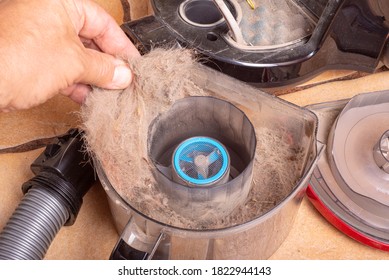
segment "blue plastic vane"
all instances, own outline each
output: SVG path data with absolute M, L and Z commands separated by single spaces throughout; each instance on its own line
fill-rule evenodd
M 174 167 L 178 175 L 184 180 L 192 184 L 199 185 L 211 184 L 221 178 L 225 173 L 228 168 L 228 155 L 224 146 L 214 139 L 207 137 L 193 137 L 182 142 L 177 148 L 173 156 L 173 161 Z

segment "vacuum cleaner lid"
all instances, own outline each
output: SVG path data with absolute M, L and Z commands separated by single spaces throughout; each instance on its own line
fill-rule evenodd
M 312 177 L 310 186 L 307 192 L 310 199 L 317 209 L 336 227 L 351 237 L 369 246 L 389 251 L 389 159 L 388 154 L 389 130 L 389 92 L 376 92 L 359 95 L 353 98 L 345 105 L 345 101 L 315 105 L 309 108 L 317 113 L 320 122 L 318 139 L 326 145 L 326 153 L 322 155 Z
M 202 63 L 223 73 L 261 88 L 282 86 L 302 82 L 327 69 L 352 69 L 365 72 L 375 72 L 382 62 L 389 66 L 388 36 L 389 32 L 389 7 L 380 0 L 349 1 L 341 0 L 252 0 L 151 0 L 154 14 L 150 16 L 123 24 L 124 31 L 144 53 L 159 46 L 179 46 L 195 50 Z

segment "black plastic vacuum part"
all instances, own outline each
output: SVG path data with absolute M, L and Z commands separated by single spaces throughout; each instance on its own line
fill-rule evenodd
M 388 63 L 389 6 L 384 0 L 293 0 L 304 9 L 308 10 L 317 21 L 316 27 L 306 42 L 286 47 L 263 51 L 247 51 L 232 47 L 222 38 L 228 28 L 225 24 L 209 27 L 201 27 L 190 25 L 181 18 L 178 11 L 178 6 L 185 0 L 151 0 L 153 7 L 154 15 L 133 21 L 124 23 L 122 27 L 131 40 L 138 46 L 141 52 L 145 53 L 156 47 L 176 45 L 194 49 L 202 56 L 207 58 L 201 60 L 207 65 L 226 74 L 258 87 L 278 87 L 304 81 L 326 70 L 333 69 L 345 69 L 361 71 L 371 73 L 377 70 L 381 62 Z
M 0 259 L 42 259 L 46 253 L 55 236 L 63 225 L 73 225 L 81 206 L 83 197 L 95 182 L 95 172 L 87 153 L 85 152 L 82 131 L 75 129 L 70 129 L 66 135 L 59 137 L 55 143 L 48 145 L 42 154 L 32 163 L 31 168 L 36 176 L 22 185 L 22 189 L 25 195 L 6 225 L 0 235 Z
M 43 184 L 57 192 L 68 201 L 70 217 L 65 225 L 72 225 L 74 222 L 81 206 L 83 197 L 87 192 L 96 180 L 96 175 L 90 158 L 84 147 L 83 136 L 83 132 L 78 129 L 70 129 L 66 134 L 58 138 L 57 143 L 47 145 L 43 153 L 31 164 L 31 169 L 36 176 L 22 185 L 22 189 L 23 193 L 27 193 L 29 189 L 38 184 Z

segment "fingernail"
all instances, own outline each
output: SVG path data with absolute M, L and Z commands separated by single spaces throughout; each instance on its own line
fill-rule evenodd
M 128 87 L 131 82 L 132 78 L 132 73 L 130 69 L 125 65 L 119 65 L 115 67 L 113 79 L 112 81 L 112 85 L 113 89 L 122 89 Z

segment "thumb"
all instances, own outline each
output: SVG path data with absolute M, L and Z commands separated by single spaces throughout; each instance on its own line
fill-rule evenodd
M 91 49 L 85 49 L 85 59 L 84 72 L 79 81 L 79 83 L 89 84 L 92 85 L 108 89 L 122 89 L 127 87 L 131 84 L 133 75 L 128 65 L 123 60 L 114 57 L 108 54 L 104 53 Z

